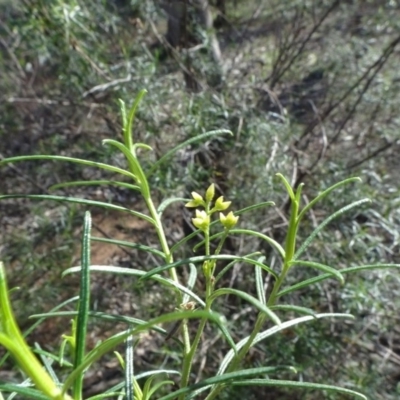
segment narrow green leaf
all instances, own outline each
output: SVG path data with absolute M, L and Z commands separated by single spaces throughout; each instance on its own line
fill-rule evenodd
M 244 213 L 268 206 L 275 206 L 275 203 L 272 201 L 266 201 L 268 202 L 263 202 L 249 206 L 234 212 L 235 217 L 236 216 L 244 214 Z
M 291 200 L 291 201 L 295 201 L 296 200 L 295 195 L 291 186 L 287 179 L 280 173 L 277 173 L 276 175 L 283 183 L 286 189 Z
M 78 314 L 76 320 L 76 328 L 74 364 L 74 369 L 76 369 L 82 362 L 84 358 L 86 349 L 86 341 L 88 322 L 88 318 L 90 303 L 90 242 L 91 220 L 90 212 L 87 211 L 85 214 L 81 247 L 81 263 L 82 263 L 80 279 L 80 290 L 78 306 Z M 79 400 L 82 399 L 83 382 L 83 371 L 77 378 L 74 383 L 73 391 L 75 400 Z
M 180 372 L 175 370 L 166 370 L 162 369 L 162 370 L 147 371 L 139 374 L 135 376 L 135 380 L 138 381 L 143 378 L 154 375 L 165 374 L 169 375 L 171 374 L 176 375 L 180 375 Z M 111 392 L 115 392 L 123 388 L 124 386 L 124 382 L 121 382 L 116 385 L 110 388 L 106 391 L 106 393 Z M 89 400 L 94 398 L 90 398 L 86 400 Z
M 382 269 L 399 268 L 400 268 L 400 264 L 399 264 L 398 264 L 376 263 L 378 264 L 370 264 L 358 266 L 350 267 L 344 269 L 340 271 L 343 274 L 358 272 L 366 270 Z
M 136 379 L 133 379 L 134 392 L 134 396 L 135 400 L 143 400 L 143 394 L 141 389 Z
M 151 387 L 152 382 L 154 378 L 154 376 L 150 376 L 146 381 L 143 387 L 143 400 L 148 400 L 150 398 L 149 391 Z
M 231 294 L 239 297 L 245 300 L 257 308 L 261 312 L 265 313 L 275 324 L 280 325 L 281 322 L 278 316 L 274 313 L 268 307 L 258 300 L 252 296 L 247 293 L 246 292 L 231 288 L 222 288 L 214 291 L 209 298 L 210 302 L 214 301 L 219 296 L 227 294 Z
M 197 280 L 197 269 L 195 265 L 191 263 L 189 263 L 189 267 L 190 271 L 188 280 L 187 284 L 187 288 L 191 291 L 192 291 L 195 284 Z M 191 296 L 187 293 L 185 293 L 182 299 L 182 301 L 185 305 L 185 303 L 189 302 Z
M 304 307 L 292 305 L 273 305 L 275 306 L 270 306 L 270 309 L 274 311 L 276 310 L 289 311 L 295 312 L 301 314 L 315 316 L 316 314 L 314 310 Z
M 147 399 L 150 399 L 154 393 L 162 387 L 168 385 L 174 385 L 175 383 L 174 381 L 170 380 L 165 380 L 157 383 L 149 390 Z
M 136 114 L 137 109 L 142 99 L 147 92 L 147 90 L 143 89 L 142 89 L 137 95 L 133 104 L 129 111 L 127 118 L 125 117 L 124 122 L 123 128 L 124 138 L 124 142 L 127 147 L 130 151 L 133 151 L 133 131 L 132 133 L 133 124 Z M 126 117 L 126 109 L 125 111 L 125 115 Z
M 335 386 L 315 383 L 292 381 L 285 380 L 263 379 L 250 379 L 246 380 L 240 381 L 235 381 L 230 384 L 233 386 L 269 386 L 289 388 L 297 388 L 315 390 L 325 390 L 331 392 L 335 392 L 350 395 L 356 398 L 364 400 L 368 400 L 366 396 L 358 392 L 348 389 Z
M 128 121 L 126 109 L 126 104 L 122 99 L 118 99 L 118 103 L 119 103 L 122 122 L 122 125 L 124 142 L 126 142 L 125 139 L 125 132 L 127 125 L 127 121 Z
M 152 147 L 144 143 L 135 143 L 133 146 L 133 153 L 135 154 L 137 148 L 145 149 L 146 150 L 151 151 L 153 150 Z
M 147 279 L 154 275 L 182 265 L 187 265 L 190 263 L 196 264 L 201 263 L 207 260 L 235 260 L 238 262 L 242 261 L 251 264 L 260 266 L 263 269 L 270 273 L 275 277 L 277 277 L 276 273 L 268 267 L 263 264 L 256 261 L 250 258 L 236 256 L 234 255 L 212 255 L 210 256 L 198 256 L 192 257 L 188 259 L 180 260 L 173 263 L 154 268 L 148 272 L 142 277 L 139 279 L 143 280 Z
M 285 295 L 294 291 L 299 290 L 326 279 L 332 278 L 332 274 L 321 274 L 321 275 L 311 278 L 305 280 L 297 283 L 291 286 L 280 291 L 276 296 L 277 298 Z M 343 270 L 341 270 L 342 275 L 343 274 Z
M 262 274 L 262 268 L 256 265 L 255 268 L 255 278 L 256 288 L 258 299 L 261 303 L 265 306 L 267 302 L 266 301 L 264 286 L 264 282 Z M 265 259 L 264 255 L 257 260 L 257 261 L 262 263 Z
M 233 339 L 228 330 L 224 324 L 219 324 L 218 327 L 225 339 L 234 353 L 237 354 L 237 350 L 236 345 Z
M 279 297 L 295 291 L 306 287 L 321 281 L 331 278 L 333 276 L 330 274 L 321 274 L 321 275 L 305 280 L 293 285 L 288 288 L 282 290 L 276 295 Z M 340 272 L 343 275 L 350 273 L 359 272 L 364 270 L 385 269 L 396 268 L 400 268 L 400 264 L 373 264 L 369 265 L 364 265 L 341 269 Z
M 304 242 L 301 246 L 297 251 L 293 257 L 295 259 L 299 259 L 301 255 L 319 233 L 327 225 L 333 220 L 348 211 L 365 203 L 369 203 L 372 201 L 369 199 L 361 199 L 346 206 L 337 211 L 324 220 L 321 224 L 320 223 L 311 234 Z
M 66 182 L 58 184 L 53 185 L 48 189 L 51 190 L 56 190 L 61 188 L 79 186 L 85 186 L 108 185 L 112 185 L 140 191 L 140 187 L 135 185 L 129 184 L 124 182 L 107 180 L 92 180 L 90 181 L 76 181 Z
M 300 206 L 301 199 L 301 195 L 303 187 L 304 187 L 304 183 L 300 183 L 297 188 L 295 195 L 295 200 Z
M 159 370 L 154 370 L 141 373 L 136 376 L 136 379 L 139 380 L 148 376 L 163 374 L 170 375 L 170 374 L 175 375 L 181 375 L 181 372 L 176 370 L 173 370 L 161 369 Z
M 131 335 L 126 338 L 125 361 L 125 386 L 126 400 L 133 400 L 135 395 L 134 388 L 134 355 L 133 340 L 133 336 Z
M 248 264 L 253 265 L 260 268 L 269 274 L 270 274 L 276 279 L 278 279 L 278 274 L 269 267 L 261 262 L 252 258 L 248 256 L 243 256 L 238 259 L 235 260 L 227 265 L 224 269 L 220 271 L 216 278 L 216 282 L 226 273 L 229 268 L 230 268 L 238 262 L 241 261 Z M 258 254 L 253 254 L 256 255 Z
M 148 322 L 137 318 L 122 315 L 114 314 L 108 314 L 103 312 L 93 311 L 89 311 L 89 317 L 113 322 L 123 322 L 129 325 L 143 325 Z M 36 314 L 29 317 L 31 318 L 39 318 L 44 319 L 56 317 L 77 317 L 77 311 L 58 311 L 56 312 L 51 312 L 40 314 Z M 151 330 L 153 330 L 162 334 L 167 334 L 166 329 L 155 327 Z
M 145 220 L 154 225 L 155 224 L 154 220 L 150 217 L 146 215 L 139 212 L 134 211 L 127 208 L 108 203 L 97 201 L 78 198 L 72 197 L 59 196 L 47 195 L 20 195 L 15 194 L 13 195 L 0 195 L 0 200 L 4 199 L 15 198 L 23 198 L 41 200 L 48 200 L 74 203 L 100 207 L 117 211 L 127 212 L 128 213 L 144 220 Z
M 240 371 L 232 372 L 221 375 L 208 378 L 197 383 L 180 389 L 160 398 L 159 400 L 169 400 L 174 399 L 183 394 L 192 392 L 197 389 L 211 386 L 216 384 L 220 384 L 234 381 L 237 379 L 243 379 L 247 377 L 258 375 L 267 374 L 274 370 L 274 367 L 261 367 L 257 368 L 245 369 Z
M 0 166 L 15 162 L 37 160 L 43 160 L 66 161 L 76 163 L 99 168 L 124 175 L 134 179 L 134 176 L 130 172 L 120 168 L 110 165 L 82 159 L 75 158 L 71 157 L 51 155 L 31 155 L 29 156 L 20 156 L 7 158 L 0 161 Z
M 275 366 L 273 367 L 265 367 L 272 369 L 269 371 L 265 371 L 269 374 L 270 374 L 281 371 L 282 370 L 286 370 L 291 372 L 295 374 L 297 374 L 297 369 L 292 366 Z M 211 388 L 214 385 L 206 385 L 208 386 L 203 386 L 202 388 L 194 390 L 194 391 L 187 396 L 186 395 L 186 400 L 190 400 L 195 398 L 201 393 Z
M 285 251 L 281 245 L 273 239 L 268 236 L 256 231 L 245 229 L 231 229 L 228 234 L 243 234 L 257 237 L 264 240 L 277 250 L 283 259 L 285 255 Z M 219 238 L 227 234 L 224 232 L 218 232 L 210 237 L 209 239 L 212 240 Z M 193 249 L 195 251 L 204 245 L 204 239 L 195 245 Z M 219 221 L 214 221 L 210 226 L 215 222 Z
M 90 397 L 84 400 L 100 400 L 104 399 L 109 398 L 111 397 L 112 399 L 119 398 L 124 395 L 124 392 L 108 391 L 105 393 L 101 394 Z
M 191 200 L 189 199 L 183 198 L 179 198 L 175 197 L 177 198 L 170 198 L 166 199 L 158 206 L 157 211 L 157 212 L 160 217 L 168 206 L 176 202 L 181 202 L 185 203 Z
M 231 131 L 221 129 L 223 130 L 217 130 L 211 131 L 198 135 L 187 140 L 181 143 L 163 155 L 158 161 L 154 163 L 147 175 L 149 177 L 167 160 L 171 157 L 178 151 L 183 148 L 194 143 L 202 141 L 209 138 L 209 137 L 222 135 L 225 134 L 233 135 Z
M 55 357 L 54 356 L 48 357 L 48 353 L 43 351 L 42 350 L 39 344 L 35 342 L 34 346 L 35 348 L 35 353 L 39 355 L 43 365 L 45 369 L 56 384 L 56 385 L 60 386 L 60 380 L 59 380 L 57 375 L 52 366 L 52 361 Z
M 234 260 L 226 265 L 217 275 L 215 278 L 215 283 L 217 283 L 229 269 L 233 267 L 237 262 L 238 261 Z M 252 259 L 252 257 L 262 254 L 259 252 L 254 252 L 243 256 L 246 260 L 248 259 Z M 259 264 L 254 264 L 260 266 L 261 270 L 262 269 L 270 268 L 258 261 L 255 261 Z M 271 270 L 276 277 L 278 276 Z M 263 268 L 259 265 L 262 265 L 266 268 Z
M 324 198 L 328 195 L 333 191 L 340 187 L 350 183 L 357 182 L 361 182 L 361 179 L 358 177 L 353 177 L 344 180 L 333 185 L 327 189 L 316 196 L 311 202 L 307 204 L 299 214 L 298 219 L 299 222 L 309 210 L 318 202 Z
M 115 245 L 120 246 L 136 249 L 159 256 L 163 259 L 165 258 L 165 254 L 161 251 L 157 249 L 144 245 L 131 242 L 113 239 L 93 236 L 91 236 L 91 240 L 94 241 L 106 243 Z
M 202 236 L 202 232 L 200 230 L 196 230 L 191 233 L 192 234 L 187 235 L 184 237 L 179 241 L 172 246 L 170 250 L 171 254 L 174 254 L 176 250 L 180 248 L 183 245 L 188 242 L 192 239 L 196 237 L 200 237 Z M 213 221 L 212 223 L 211 221 L 210 228 L 212 225 L 218 221 Z
M 12 393 L 17 393 L 23 396 L 23 398 L 33 400 L 49 400 L 48 396 L 45 395 L 41 392 L 35 389 L 22 386 L 15 384 L 0 383 L 0 390 L 5 392 Z
M 229 234 L 245 234 L 259 238 L 265 241 L 277 250 L 277 251 L 282 258 L 283 260 L 285 257 L 285 251 L 281 245 L 276 241 L 268 236 L 256 231 L 245 229 L 233 229 L 229 231 Z
M 313 268 L 319 270 L 320 270 L 334 276 L 335 277 L 339 280 L 341 284 L 344 284 L 344 278 L 342 274 L 337 270 L 329 266 L 319 263 L 311 261 L 296 260 L 292 260 L 289 264 L 291 267 L 295 265 L 299 265 Z
M 113 266 L 92 265 L 89 270 L 95 272 L 105 272 L 114 274 L 118 274 L 136 276 L 140 277 L 141 280 L 148 274 L 144 271 L 139 270 L 135 269 Z M 205 306 L 204 301 L 197 295 L 186 287 L 179 283 L 171 279 L 163 277 L 157 274 L 152 274 L 151 278 L 158 282 L 168 286 L 173 287 L 186 294 L 187 294 L 194 300 L 203 307 Z M 81 266 L 76 266 L 68 269 L 63 272 L 63 276 L 72 273 L 80 271 Z
M 154 268 L 141 277 L 140 280 L 144 280 L 148 279 L 154 275 L 159 274 L 172 268 L 175 268 L 181 266 L 189 265 L 189 263 L 198 264 L 196 263 L 201 263 L 207 260 L 228 260 L 237 259 L 237 256 L 229 255 L 219 255 L 217 256 L 198 256 L 192 257 L 187 259 L 179 260 L 173 263 L 160 266 Z
M 62 356 L 57 355 L 41 349 L 39 348 L 35 348 L 35 354 L 40 355 L 43 362 L 44 363 L 42 356 L 48 360 L 51 360 L 57 363 L 57 364 L 73 368 L 73 364 L 63 359 Z M 60 382 L 52 376 L 52 379 L 56 381 L 57 385 Z M 76 316 L 76 311 L 75 314 Z M 60 353 L 61 355 L 61 350 Z
M 312 316 L 305 316 L 281 323 L 280 325 L 276 325 L 264 331 L 257 334 L 252 344 L 252 347 L 263 340 L 277 333 L 289 328 L 300 324 L 306 322 L 317 319 L 334 317 L 335 318 L 354 318 L 351 314 L 328 313 L 323 314 L 316 314 Z M 232 360 L 235 354 L 233 350 L 229 350 L 229 351 L 224 358 L 221 363 L 217 375 L 222 375 Z M 248 342 L 249 336 L 244 338 L 236 344 L 236 348 L 238 351 Z

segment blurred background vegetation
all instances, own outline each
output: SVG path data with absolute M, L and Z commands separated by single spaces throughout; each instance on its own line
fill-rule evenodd
M 155 151 L 140 155 L 146 167 L 176 144 L 206 131 L 223 128 L 234 134 L 183 149 L 150 178 L 156 198 L 160 200 L 173 195 L 187 197 L 192 190 L 203 191 L 212 181 L 236 209 L 261 201 L 272 200 L 278 205 L 240 222 L 282 241 L 287 222 L 288 202 L 284 190 L 274 177 L 278 171 L 289 177 L 295 187 L 303 181 L 305 203 L 321 190 L 348 176 L 361 176 L 363 184 L 345 188 L 316 207 L 299 233 L 303 238 L 329 213 L 352 201 L 369 196 L 373 204 L 347 214 L 330 225 L 309 250 L 309 258 L 340 268 L 377 262 L 399 262 L 400 97 L 400 2 L 396 0 L 191 0 L 183 1 L 141 0 L 1 0 L 0 11 L 0 157 L 34 154 L 59 154 L 124 165 L 122 157 L 110 148 L 102 147 L 101 139 L 120 137 L 118 97 L 130 104 L 140 89 L 149 90 L 136 118 L 135 140 L 150 144 Z M 298 379 L 337 384 L 360 390 L 372 399 L 398 399 L 400 374 L 400 276 L 396 270 L 382 270 L 349 277 L 344 288 L 331 281 L 294 295 L 289 301 L 323 311 L 352 312 L 357 318 L 350 322 L 320 322 L 302 326 L 257 347 L 247 361 L 249 365 L 294 364 L 299 370 Z M 30 288 L 13 293 L 14 304 L 23 329 L 32 325 L 27 316 L 48 309 L 77 293 L 76 278 L 60 280 L 60 271 L 79 261 L 79 235 L 83 211 L 80 207 L 22 200 L 0 201 L 0 256 L 8 267 L 11 285 Z M 0 170 L 1 193 L 47 193 L 51 185 L 65 181 L 101 178 L 97 170 L 52 162 L 13 164 Z M 120 279 L 98 276 L 93 287 L 94 305 L 102 310 L 117 310 L 144 317 L 158 313 L 161 293 L 152 291 L 140 305 L 134 300 L 150 288 L 138 288 Z M 154 243 L 154 235 L 145 224 L 94 210 L 94 228 L 97 235 Z M 60 192 L 140 208 L 140 200 L 122 188 L 76 188 Z M 151 266 L 152 261 L 141 254 L 94 244 L 92 257 L 97 263 Z M 310 392 L 290 392 L 259 389 L 228 395 L 253 399 L 342 399 L 346 397 Z M 176 360 L 155 335 L 142 338 L 143 350 L 137 362 L 149 370 L 156 363 Z M 220 306 L 236 321 L 231 328 L 240 338 L 256 316 L 236 300 Z M 29 336 L 52 350 L 59 346 L 59 335 L 69 328 L 67 323 L 48 322 Z M 189 217 L 179 206 L 166 214 L 166 226 L 172 243 L 190 230 Z M 101 375 L 87 380 L 87 393 L 94 393 L 118 376 L 118 366 L 110 361 L 102 367 Z M 198 359 L 199 375 L 208 376 L 220 358 L 219 349 L 208 350 L 209 337 Z M 226 251 L 262 250 L 274 266 L 274 254 L 259 244 L 234 238 Z M 253 277 L 248 272 L 236 267 L 228 283 L 250 289 Z M 93 331 L 93 343 L 107 335 L 106 327 Z M 288 279 L 304 278 L 309 271 L 299 268 Z M 0 379 L 14 376 L 10 371 L 0 371 Z

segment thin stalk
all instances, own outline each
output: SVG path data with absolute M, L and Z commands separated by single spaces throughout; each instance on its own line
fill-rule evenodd
M 197 350 L 203 332 L 207 321 L 208 320 L 204 318 L 200 320 L 200 324 L 195 337 L 192 344 L 189 352 L 185 354 L 182 367 L 182 375 L 180 386 L 182 388 L 188 386 L 189 382 L 192 365 L 194 356 Z M 183 394 L 179 396 L 179 400 L 185 400 L 185 395 Z M 205 311 L 210 311 L 210 305 L 206 305 Z
M 214 254 L 217 255 L 219 255 L 222 249 L 224 243 L 227 238 L 229 233 L 229 229 L 225 229 L 218 245 Z M 216 264 L 216 259 L 213 263 L 213 267 L 211 269 L 211 276 L 214 280 L 214 275 Z
M 166 264 L 169 264 L 173 262 L 173 256 L 170 250 L 165 234 L 162 223 L 152 200 L 151 197 L 145 197 L 145 201 L 151 216 L 154 219 L 155 223 L 156 232 L 163 252 Z M 176 268 L 170 268 L 169 271 L 171 279 L 178 283 L 179 283 L 179 279 L 176 272 Z
M 291 198 L 291 213 L 286 240 L 285 247 L 285 256 L 283 261 L 283 265 L 281 273 L 275 283 L 272 290 L 267 303 L 269 307 L 274 305 L 280 288 L 284 281 L 290 267 L 290 263 L 292 260 L 295 253 L 296 245 L 296 239 L 298 227 L 298 221 L 299 203 L 296 198 Z
M 207 318 L 203 318 L 200 322 L 199 326 L 189 352 L 185 353 L 183 361 L 182 370 L 182 376 L 180 386 L 182 388 L 188 386 L 194 357 L 196 353 L 205 327 L 207 322 Z M 214 268 L 209 264 L 214 261 L 206 260 L 203 266 L 205 274 L 206 279 L 205 302 L 206 303 L 205 310 L 207 312 L 211 311 L 211 302 L 208 300 L 212 293 L 213 287 L 213 277 L 212 273 Z M 205 255 L 208 256 L 210 255 L 210 237 L 209 226 L 204 232 Z M 210 210 L 210 205 L 206 203 L 205 210 L 209 216 Z M 182 394 L 179 396 L 179 400 L 184 400 L 186 395 Z
M 253 344 L 254 340 L 259 332 L 260 332 L 266 319 L 267 319 L 266 315 L 263 313 L 259 313 L 253 330 L 247 342 L 241 349 L 237 355 L 234 360 L 230 365 L 226 372 L 232 372 L 236 370 L 239 364 L 247 353 Z
M 120 101 L 123 129 L 123 144 L 113 140 L 107 140 L 103 142 L 116 146 L 126 157 L 129 166 L 130 172 L 134 178 L 134 180 L 140 188 L 141 194 L 145 201 L 148 209 L 154 221 L 158 238 L 164 255 L 165 262 L 168 264 L 173 262 L 173 257 L 169 247 L 167 241 L 159 213 L 157 211 L 151 198 L 150 190 L 147 178 L 143 171 L 136 154 L 136 148 L 140 147 L 142 148 L 151 149 L 150 147 L 142 143 L 138 143 L 134 144 L 132 134 L 133 123 L 134 121 L 137 109 L 143 97 L 148 92 L 143 89 L 139 93 L 130 109 L 128 115 L 125 104 L 121 99 Z M 179 281 L 175 268 L 171 268 L 169 271 L 171 279 L 178 283 Z M 182 296 L 180 295 L 180 301 L 182 300 Z
M 19 366 L 33 382 L 38 390 L 40 391 L 50 399 L 55 400 L 72 400 L 72 398 L 66 394 L 63 394 L 62 391 L 51 377 L 44 369 L 26 342 L 15 319 L 11 306 L 8 287 L 6 279 L 4 265 L 0 261 L 0 342 L 12 355 Z

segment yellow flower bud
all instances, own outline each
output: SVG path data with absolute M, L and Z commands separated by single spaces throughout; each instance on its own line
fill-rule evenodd
M 200 206 L 205 206 L 205 204 L 204 200 L 201 195 L 196 192 L 192 192 L 191 194 L 193 199 L 189 201 L 189 202 L 185 204 L 185 207 L 192 208 Z
M 196 217 L 192 219 L 192 222 L 195 227 L 203 231 L 207 231 L 209 227 L 210 223 L 210 216 L 203 210 L 196 210 Z
M 215 186 L 213 182 L 208 188 L 206 192 L 206 193 L 205 197 L 207 202 L 210 203 L 213 199 L 215 195 Z
M 227 209 L 230 206 L 231 202 L 232 201 L 224 201 L 224 200 L 223 196 L 220 196 L 216 201 L 214 206 L 213 211 L 223 211 Z
M 231 210 L 226 216 L 222 213 L 220 213 L 220 221 L 225 228 L 228 229 L 232 229 L 237 223 L 239 218 L 238 216 L 234 216 L 233 212 Z

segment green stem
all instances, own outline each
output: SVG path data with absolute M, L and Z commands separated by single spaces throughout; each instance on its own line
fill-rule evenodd
M 165 234 L 161 220 L 159 214 L 158 214 L 151 197 L 146 197 L 145 201 L 151 216 L 155 222 L 155 226 L 157 234 L 162 250 L 164 254 L 166 264 L 169 264 L 173 262 L 173 256 L 170 250 Z M 171 279 L 176 282 L 180 282 L 176 272 L 176 268 L 170 268 L 169 271 Z
M 231 364 L 229 368 L 227 368 L 227 372 L 231 372 L 235 371 L 238 366 L 249 350 L 253 344 L 255 338 L 262 328 L 264 323 L 267 318 L 265 314 L 261 313 L 259 313 L 254 327 L 252 332 L 249 337 L 248 341 L 246 343 L 239 352 L 232 363 Z
M 180 386 L 182 388 L 188 386 L 193 362 L 193 359 L 198 347 L 203 332 L 207 321 L 208 320 L 203 318 L 200 322 L 200 324 L 193 342 L 189 352 L 186 353 L 183 362 L 182 370 L 182 374 Z M 185 395 L 183 394 L 179 396 L 179 400 L 185 400 Z M 210 311 L 210 306 L 206 306 L 205 311 Z
M 296 239 L 298 227 L 298 222 L 299 203 L 297 199 L 293 198 L 291 200 L 291 213 L 286 240 L 285 247 L 285 256 L 283 261 L 283 265 L 281 273 L 278 278 L 275 282 L 267 304 L 269 307 L 274 305 L 276 301 L 278 293 L 286 277 L 290 267 L 290 263 L 292 260 L 295 253 L 296 245 Z
M 182 388 L 187 387 L 189 383 L 191 370 L 192 370 L 193 360 L 196 353 L 205 327 L 207 322 L 207 318 L 203 318 L 200 322 L 199 326 L 189 352 L 185 353 L 183 361 L 181 382 L 180 387 Z M 208 260 L 204 262 L 207 265 L 205 269 L 207 272 L 205 275 L 206 280 L 205 301 L 206 305 L 204 310 L 208 312 L 211 311 L 211 304 L 208 300 L 212 293 L 213 287 L 213 277 L 212 272 L 213 269 L 209 263 L 213 261 Z M 204 233 L 205 255 L 208 256 L 210 255 L 210 234 L 209 228 L 202 233 Z M 206 204 L 205 210 L 209 215 L 210 211 L 210 205 Z M 185 400 L 185 395 L 183 394 L 179 396 L 179 400 Z
M 221 253 L 223 245 L 229 233 L 229 229 L 225 229 L 218 245 L 216 249 L 214 254 L 217 255 L 218 255 Z M 211 277 L 214 277 L 215 268 L 216 266 L 216 260 L 213 261 L 213 266 L 211 269 Z
M 285 249 L 285 260 L 284 269 L 289 267 L 288 262 L 292 260 L 294 253 L 295 255 L 296 239 L 298 226 L 298 222 L 299 202 L 293 199 L 291 203 L 291 214 L 288 229 L 288 233 L 286 238 Z
M 0 262 L 0 343 L 7 348 L 14 357 L 20 367 L 33 382 L 40 391 L 51 399 L 56 400 L 73 400 L 67 394 L 63 395 L 61 390 L 56 384 L 40 363 L 26 342 L 17 324 L 13 313 L 8 295 L 8 287 L 6 279 L 4 267 L 2 262 Z

